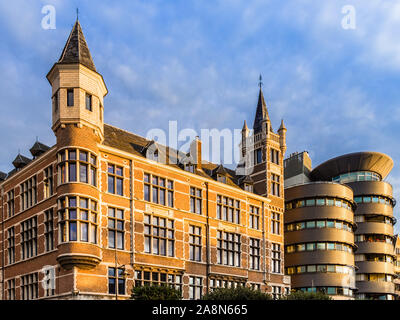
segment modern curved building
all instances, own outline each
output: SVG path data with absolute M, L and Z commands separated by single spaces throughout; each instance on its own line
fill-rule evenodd
M 395 296 L 394 278 L 396 277 L 394 270 L 395 253 L 394 249 L 395 239 L 393 232 L 393 227 L 396 221 L 393 215 L 393 208 L 395 204 L 391 185 L 384 180 L 393 167 L 393 161 L 389 156 L 376 152 L 357 152 L 333 158 L 321 164 L 314 169 L 309 168 L 305 180 L 314 181 L 294 186 L 287 185 L 285 190 L 286 196 L 285 231 L 293 220 L 294 209 L 289 206 L 295 196 L 303 194 L 308 197 L 317 197 L 322 196 L 321 189 L 325 197 L 339 197 L 338 190 L 333 187 L 329 189 L 324 186 L 328 183 L 351 190 L 349 202 L 354 212 L 354 219 L 352 219 L 352 232 L 354 232 L 354 258 L 356 269 L 355 283 L 356 293 L 356 298 L 363 299 L 372 299 L 393 300 Z M 312 263 L 316 260 L 323 259 L 324 255 L 318 254 L 308 261 L 302 259 L 288 258 L 291 254 L 287 253 L 288 260 L 294 265 L 305 262 Z M 336 241 L 345 243 L 348 239 L 344 233 L 337 233 Z M 286 230 L 285 237 L 285 245 L 290 246 L 291 232 Z M 318 210 L 316 203 L 316 218 L 325 218 L 324 210 Z M 292 177 L 285 176 L 285 181 L 300 181 Z M 321 231 L 319 241 L 325 241 L 325 233 Z M 296 279 L 292 278 L 293 288 L 299 287 Z M 331 210 L 333 216 L 339 212 L 334 206 Z M 305 242 L 308 238 L 308 233 L 304 232 L 302 236 Z M 319 274 L 315 278 L 314 282 L 318 282 L 321 278 Z M 335 264 L 342 261 L 338 256 Z M 329 285 L 333 286 L 336 282 L 332 281 Z M 293 270 L 287 269 L 288 274 Z M 309 186 L 314 185 L 314 190 Z
M 321 291 L 342 299 L 353 299 L 355 288 L 355 273 L 354 252 L 356 248 L 354 241 L 354 210 L 356 206 L 353 200 L 353 190 L 347 186 L 331 182 L 311 182 L 306 184 L 295 186 L 285 190 L 286 203 L 285 220 L 285 249 L 286 273 L 291 276 L 292 288 L 312 292 Z

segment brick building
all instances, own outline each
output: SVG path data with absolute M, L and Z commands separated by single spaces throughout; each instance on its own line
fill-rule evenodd
M 242 158 L 236 171 L 201 160 L 201 141 L 195 138 L 188 154 L 183 154 L 134 134 L 104 123 L 103 114 L 103 98 L 108 93 L 103 77 L 97 72 L 79 23 L 76 21 L 60 57 L 48 73 L 47 78 L 52 88 L 52 126 L 57 142 L 50 148 L 37 141 L 31 149 L 32 159 L 19 154 L 13 162 L 15 169 L 7 174 L 0 173 L 1 250 L 0 299 L 123 299 L 129 297 L 132 287 L 150 284 L 171 284 L 182 290 L 184 299 L 198 299 L 211 288 L 246 284 L 276 295 L 286 292 L 290 286 L 290 278 L 284 275 L 283 246 L 283 159 L 286 148 L 285 135 L 286 129 L 282 123 L 277 133 L 273 132 L 261 88 L 254 123 L 254 134 L 250 135 L 246 123 L 242 132 L 241 154 Z

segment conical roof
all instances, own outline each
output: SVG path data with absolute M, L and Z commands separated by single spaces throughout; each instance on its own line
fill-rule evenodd
M 58 63 L 61 64 L 71 64 L 80 63 L 90 69 L 96 72 L 96 69 L 89 49 L 87 44 L 80 24 L 77 19 L 75 23 L 63 50 Z
M 247 123 L 245 119 L 244 121 L 244 124 L 242 130 L 243 131 L 247 131 L 248 129 Z
M 256 112 L 254 121 L 253 128 L 255 134 L 261 131 L 262 131 L 262 121 L 264 120 L 268 120 L 269 122 L 269 117 L 266 105 L 261 87 L 260 88 L 258 100 Z
M 278 130 L 279 131 L 283 130 L 287 130 L 284 124 L 283 118 L 281 121 L 281 124 Z

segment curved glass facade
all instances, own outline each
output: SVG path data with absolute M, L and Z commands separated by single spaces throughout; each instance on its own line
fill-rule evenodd
M 338 176 L 332 178 L 332 181 L 340 183 L 346 183 L 358 181 L 380 181 L 382 180 L 380 175 L 374 172 L 364 171 L 356 171 L 358 172 L 353 172 L 342 174 Z

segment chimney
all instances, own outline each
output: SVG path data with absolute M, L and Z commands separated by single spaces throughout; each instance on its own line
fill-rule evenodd
M 194 164 L 196 164 L 197 169 L 200 170 L 202 169 L 201 162 L 202 161 L 201 152 L 202 143 L 198 136 L 196 136 L 196 137 L 192 142 L 190 146 L 190 155 Z

